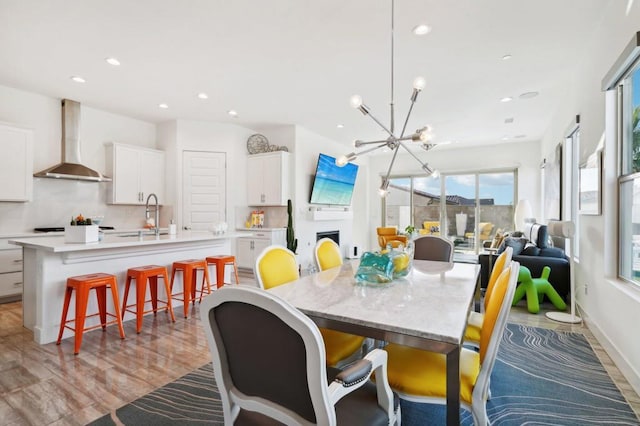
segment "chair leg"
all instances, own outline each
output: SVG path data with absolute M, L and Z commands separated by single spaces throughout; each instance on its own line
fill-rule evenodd
M 94 288 L 97 298 L 99 310 L 99 314 L 102 330 L 106 331 L 107 314 L 106 301 L 106 286 L 102 286 Z
M 239 283 L 238 270 L 237 265 L 235 261 L 235 259 L 232 264 L 234 269 L 235 278 L 237 286 Z

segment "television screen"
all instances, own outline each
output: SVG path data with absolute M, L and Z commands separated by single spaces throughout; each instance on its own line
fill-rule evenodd
M 358 169 L 357 165 L 348 162 L 344 167 L 340 167 L 335 164 L 335 158 L 325 154 L 319 154 L 315 177 L 312 188 L 310 203 L 315 204 L 338 205 L 346 206 L 350 205 Z

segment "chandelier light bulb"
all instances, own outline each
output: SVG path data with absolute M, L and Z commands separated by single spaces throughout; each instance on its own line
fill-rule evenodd
M 358 95 L 353 95 L 350 99 L 350 103 L 353 108 L 359 108 L 363 103 L 362 97 Z
M 381 198 L 385 198 L 387 196 L 388 192 L 385 188 L 384 190 L 381 186 L 381 188 L 379 188 L 378 193 Z
M 426 81 L 424 77 L 419 76 L 415 78 L 413 82 L 413 88 L 416 90 L 421 91 L 425 88 L 426 84 Z
M 342 167 L 346 165 L 348 161 L 347 162 L 347 157 L 344 155 L 339 156 L 341 157 L 336 158 L 335 164 L 339 167 Z

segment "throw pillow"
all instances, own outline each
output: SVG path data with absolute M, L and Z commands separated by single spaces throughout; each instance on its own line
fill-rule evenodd
M 527 238 L 534 244 L 541 249 L 547 248 L 548 232 L 547 226 L 537 223 L 526 223 L 524 233 L 526 238 Z
M 503 252 L 507 247 L 512 247 L 513 251 L 512 256 L 515 256 L 521 254 L 527 242 L 527 238 L 517 237 L 506 237 L 497 252 L 499 254 Z

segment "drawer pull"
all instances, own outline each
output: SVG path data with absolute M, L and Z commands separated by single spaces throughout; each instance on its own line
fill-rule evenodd
M 16 263 L 22 263 L 23 261 L 23 259 L 15 259 L 11 262 Z
M 12 286 L 17 287 L 22 287 L 23 283 L 21 282 L 16 282 L 12 284 L 14 285 Z

